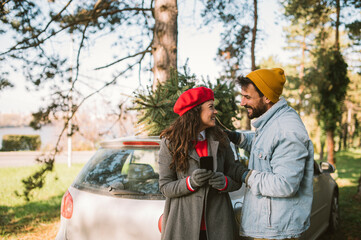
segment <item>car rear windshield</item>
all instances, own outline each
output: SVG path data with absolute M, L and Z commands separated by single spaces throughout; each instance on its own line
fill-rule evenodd
M 153 196 L 154 197 L 160 196 L 158 178 L 159 180 L 158 159 L 159 148 L 141 148 L 107 149 L 101 148 L 95 154 L 86 164 L 78 176 L 73 184 L 74 187 L 81 189 L 117 196 L 131 198 L 141 198 Z

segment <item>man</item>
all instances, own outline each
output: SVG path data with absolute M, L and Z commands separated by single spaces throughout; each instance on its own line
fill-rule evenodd
M 237 180 L 246 183 L 246 189 L 241 218 L 240 236 L 248 236 L 257 239 L 297 239 L 310 226 L 310 216 L 313 194 L 313 145 L 299 115 L 289 106 L 284 98 L 280 98 L 286 78 L 281 67 L 271 69 L 260 69 L 252 72 L 245 77 L 239 77 L 237 81 L 241 86 L 241 105 L 246 108 L 250 119 L 258 118 L 252 124 L 255 129 L 255 132 L 227 132 L 230 140 L 250 153 L 248 169 L 245 173 L 235 169 L 234 175 Z

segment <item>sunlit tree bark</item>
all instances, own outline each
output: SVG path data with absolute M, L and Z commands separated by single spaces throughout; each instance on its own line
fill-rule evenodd
M 253 15 L 253 25 L 252 32 L 251 51 L 251 69 L 252 71 L 256 70 L 256 65 L 255 54 L 257 30 L 258 15 L 258 11 L 257 0 L 254 0 L 253 3 L 254 10 Z M 251 129 L 251 121 L 248 117 L 247 119 L 246 124 L 246 129 Z
M 154 90 L 159 83 L 163 83 L 170 78 L 170 73 L 171 69 L 177 70 L 177 18 L 178 14 L 177 5 L 177 0 L 155 0 L 154 14 L 155 22 L 153 42 L 152 48 L 152 52 L 154 61 L 153 71 L 154 75 L 153 86 Z
M 251 49 L 251 53 L 252 71 L 256 70 L 255 56 L 256 38 L 257 31 L 258 13 L 257 0 L 254 0 L 254 20 L 254 24 L 252 30 L 252 36 Z

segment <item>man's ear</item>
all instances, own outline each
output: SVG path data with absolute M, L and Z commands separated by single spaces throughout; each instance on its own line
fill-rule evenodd
M 264 97 L 264 100 L 267 104 L 272 103 L 271 100 L 269 100 L 266 96 L 262 96 Z

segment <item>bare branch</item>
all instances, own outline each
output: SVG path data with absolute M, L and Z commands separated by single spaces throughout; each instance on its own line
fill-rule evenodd
M 79 64 L 80 59 L 80 55 L 82 47 L 83 47 L 83 43 L 85 38 L 85 33 L 89 23 L 89 21 L 84 28 L 82 35 L 82 37 L 78 50 L 77 54 L 76 67 L 76 75 L 74 81 L 73 80 L 71 88 L 70 90 L 74 88 L 75 83 L 78 79 L 79 75 L 79 70 L 80 62 Z
M 69 0 L 69 1 L 65 7 L 55 16 L 51 19 L 44 29 L 37 34 L 37 35 L 30 38 L 26 38 L 16 44 L 7 51 L 0 53 L 0 56 L 4 55 L 12 51 L 22 50 L 30 48 L 39 46 L 40 45 L 49 39 L 63 31 L 80 23 L 80 22 L 74 22 L 66 25 L 62 28 L 59 30 L 52 33 L 48 36 L 42 39 L 38 39 L 38 38 L 41 34 L 45 32 L 52 22 L 60 16 L 63 11 L 65 11 L 70 4 L 73 0 Z M 96 3 L 93 10 L 92 9 L 91 13 L 92 14 L 87 17 L 82 19 L 81 22 L 88 22 L 85 24 L 88 26 L 90 22 L 94 20 L 94 16 L 96 18 L 103 17 L 126 11 L 138 11 L 145 12 L 149 11 L 151 12 L 154 10 L 151 8 L 129 8 L 119 9 L 107 12 L 100 13 L 96 11 L 99 4 Z M 19 46 L 26 43 L 30 40 L 32 40 L 33 39 L 37 39 L 36 43 L 20 47 Z
M 113 123 L 108 129 L 104 131 L 99 133 L 99 136 L 102 136 L 109 133 L 115 125 L 116 123 L 120 121 L 122 116 L 123 116 L 123 112 L 122 108 L 123 104 L 125 103 L 127 99 L 123 101 L 123 103 L 121 103 L 119 107 L 120 111 L 120 112 L 121 113 L 117 114 L 117 118 Z
M 27 38 L 25 38 L 9 49 L 10 50 L 1 54 L 1 55 L 5 54 L 11 51 L 16 50 L 26 49 L 30 47 L 36 46 L 37 46 L 44 42 L 44 40 L 39 40 L 38 37 L 48 29 L 48 28 L 55 19 L 59 18 L 59 17 L 67 8 L 73 0 L 70 0 L 66 5 L 57 15 L 53 16 L 44 29 L 34 36 Z M 32 39 L 37 39 L 38 43 L 39 44 L 29 46 L 29 47 L 25 48 L 24 47 L 18 48 L 16 47 L 18 46 L 28 42 L 28 41 Z M 51 37 L 53 35 L 52 33 Z M 48 39 L 47 37 L 46 39 Z
M 79 75 L 80 57 L 81 49 L 82 49 L 85 37 L 86 30 L 89 25 L 90 20 L 86 24 L 82 33 L 82 38 L 78 49 L 76 65 L 76 76 L 73 82 L 72 81 L 72 85 L 71 89 L 73 89 L 76 81 L 78 80 Z M 97 8 L 98 10 L 99 4 L 100 4 L 102 0 L 98 0 L 95 4 L 93 8 L 91 16 L 94 16 L 96 13 Z
M 0 56 L 7 54 L 13 51 L 16 51 L 28 49 L 34 47 L 36 47 L 40 45 L 46 41 L 54 36 L 70 27 L 71 27 L 77 24 L 78 23 L 71 23 L 73 24 L 69 24 L 63 28 L 59 30 L 54 32 L 45 38 L 40 40 L 38 38 L 36 44 L 30 44 L 25 46 L 19 47 L 18 48 L 16 47 L 20 44 L 17 44 L 9 49 L 8 51 L 1 53 L 0 52 Z M 28 39 L 26 40 L 31 40 L 29 39 Z
M 152 51 L 150 50 L 149 49 L 152 44 L 150 44 L 144 51 L 136 53 L 137 54 L 130 55 L 126 57 L 122 58 L 118 60 L 116 60 L 116 61 L 104 66 L 96 68 L 93 70 L 98 70 L 106 68 L 111 66 L 124 60 L 135 57 L 139 55 L 143 55 L 147 53 L 149 53 Z
M 40 32 L 34 37 L 38 38 L 41 34 L 45 32 L 50 25 L 54 20 L 59 18 L 61 15 L 68 7 L 73 0 L 69 0 L 68 2 L 60 12 L 56 15 L 52 17 L 52 18 L 41 32 Z
M 115 14 L 118 13 L 128 11 L 147 12 L 152 12 L 153 10 L 153 8 L 122 8 L 124 9 L 119 9 L 107 12 L 102 13 L 97 15 L 97 17 L 101 17 L 102 15 L 102 17 Z

